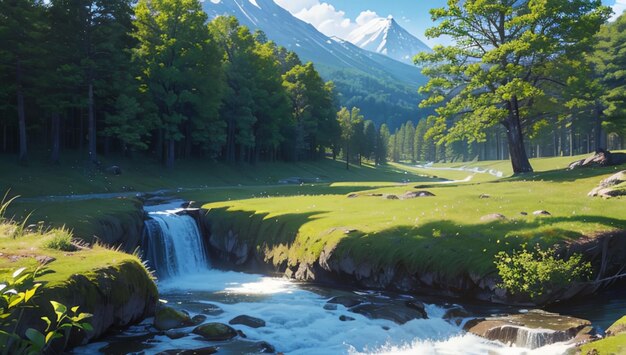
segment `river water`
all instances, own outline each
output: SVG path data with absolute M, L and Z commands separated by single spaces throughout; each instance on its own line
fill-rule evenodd
M 173 339 L 151 327 L 152 318 L 121 333 L 112 334 L 101 341 L 74 350 L 74 354 L 123 354 L 130 353 L 153 354 L 176 349 L 197 349 L 210 346 L 218 346 L 220 354 L 238 354 L 259 353 L 268 349 L 259 342 L 271 343 L 276 352 L 287 354 L 499 354 L 564 354 L 570 346 L 562 343 L 531 350 L 489 341 L 462 331 L 463 320 L 460 324 L 443 319 L 447 310 L 456 306 L 451 301 L 442 299 L 416 299 L 412 296 L 380 292 L 334 289 L 304 284 L 281 278 L 212 269 L 201 246 L 197 228 L 190 217 L 177 215 L 172 205 L 148 208 L 153 221 L 151 228 L 161 230 L 148 233 L 144 242 L 144 255 L 150 255 L 148 262 L 161 278 L 158 284 L 161 299 L 167 305 L 187 312 L 192 316 L 203 314 L 207 316 L 206 322 L 228 323 L 234 317 L 245 315 L 265 320 L 266 326 L 255 329 L 244 325 L 234 325 L 246 335 L 227 342 L 208 342 L 191 333 L 193 327 L 177 330 L 187 335 L 179 339 Z M 408 301 L 422 301 L 429 319 L 413 319 L 401 325 L 387 319 L 372 319 L 353 312 L 342 305 L 329 306 L 326 301 L 339 296 L 359 299 L 365 303 L 384 304 L 404 304 Z M 603 329 L 626 308 L 626 301 L 623 296 L 619 301 L 597 304 L 593 307 L 559 308 L 562 313 L 586 317 Z M 489 305 L 468 304 L 463 306 L 475 316 L 486 316 L 498 313 L 511 313 L 519 310 Z

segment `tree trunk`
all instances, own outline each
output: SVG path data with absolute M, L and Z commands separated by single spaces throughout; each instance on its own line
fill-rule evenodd
M 569 131 L 569 156 L 573 156 L 574 154 L 574 139 L 573 130 L 570 126 Z
M 22 71 L 21 62 L 19 59 L 16 64 L 17 102 L 18 123 L 19 127 L 19 161 L 24 163 L 27 159 L 27 141 L 26 122 L 24 102 L 24 96 L 22 82 Z
M 51 117 L 52 146 L 50 160 L 54 164 L 58 164 L 60 160 L 60 115 L 57 113 L 53 113 Z
M 346 144 L 346 168 L 348 171 L 350 167 L 349 165 L 350 157 L 350 153 L 349 144 Z
M 96 163 L 97 161 L 96 148 L 97 150 L 96 139 L 96 125 L 94 107 L 93 88 L 93 84 L 91 81 L 88 86 L 88 157 L 91 162 Z
M 3 152 L 6 153 L 7 151 L 8 142 L 7 141 L 7 127 L 6 123 L 3 123 Z
M 169 139 L 167 143 L 168 147 L 167 146 L 166 163 L 166 167 L 169 169 L 173 169 L 174 167 L 175 153 L 175 142 L 173 139 Z
M 596 103 L 596 112 L 594 124 L 595 142 L 596 153 L 602 149 L 606 149 L 606 145 L 603 145 L 602 138 L 602 117 L 603 111 L 599 103 Z
M 508 145 L 514 174 L 532 172 L 533 170 L 528 158 L 524 144 L 523 135 L 518 113 L 514 111 L 512 107 L 511 107 L 508 121 L 506 123 Z

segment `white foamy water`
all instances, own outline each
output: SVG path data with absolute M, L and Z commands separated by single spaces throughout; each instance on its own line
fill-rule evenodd
M 240 325 L 232 326 L 246 333 L 248 342 L 265 341 L 273 345 L 278 352 L 289 354 L 429 354 L 435 355 L 476 354 L 525 354 L 548 355 L 565 353 L 568 345 L 558 344 L 534 350 L 510 347 L 465 333 L 460 327 L 450 324 L 442 318 L 446 310 L 436 305 L 425 305 L 429 319 L 413 320 L 401 326 L 389 320 L 373 320 L 350 311 L 341 305 L 335 310 L 327 310 L 323 307 L 331 297 L 338 294 L 347 295 L 346 291 L 319 290 L 315 292 L 303 289 L 303 285 L 288 280 L 234 272 L 208 270 L 202 273 L 169 279 L 158 284 L 162 298 L 168 301 L 168 305 L 189 311 L 193 317 L 210 304 L 218 306 L 225 312 L 221 315 L 208 317 L 207 322 L 226 322 L 239 315 L 246 315 L 262 319 L 267 323 L 265 327 L 255 329 Z M 172 349 L 192 349 L 214 345 L 192 335 L 175 341 L 165 336 L 155 336 L 145 354 L 153 354 Z M 84 348 L 83 354 L 97 352 L 106 344 L 100 343 Z M 236 354 L 236 350 L 229 351 L 228 344 L 218 343 L 224 349 L 219 353 Z M 354 321 L 343 322 L 338 318 L 342 315 L 352 317 Z M 193 327 L 184 330 L 191 332 Z

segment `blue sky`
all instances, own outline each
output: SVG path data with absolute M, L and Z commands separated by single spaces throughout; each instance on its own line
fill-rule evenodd
M 429 13 L 429 8 L 445 6 L 447 0 L 315 0 L 274 0 L 279 4 L 301 19 L 314 25 L 319 30 L 327 35 L 347 38 L 347 34 L 367 21 L 377 17 L 385 17 L 391 15 L 404 27 L 412 33 L 432 46 L 438 42 L 434 40 L 427 40 L 424 35 L 424 31 L 432 25 Z M 626 10 L 626 0 L 603 0 L 604 5 L 613 6 L 615 11 L 620 13 Z

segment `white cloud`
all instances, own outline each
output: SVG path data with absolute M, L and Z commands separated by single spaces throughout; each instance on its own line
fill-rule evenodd
M 613 21 L 615 20 L 626 11 L 626 0 L 616 0 L 614 5 L 612 6 L 614 13 L 613 17 L 609 21 Z
M 361 12 L 355 21 L 346 16 L 345 12 L 337 9 L 331 4 L 317 0 L 273 0 L 280 6 L 286 9 L 296 17 L 306 22 L 311 24 L 321 32 L 327 36 L 336 36 L 345 39 L 350 32 L 375 18 L 379 17 L 375 12 L 368 10 Z
M 375 12 L 370 10 L 366 10 L 366 11 L 361 12 L 359 16 L 356 19 L 356 23 L 361 26 L 371 21 L 371 20 L 381 17 Z

